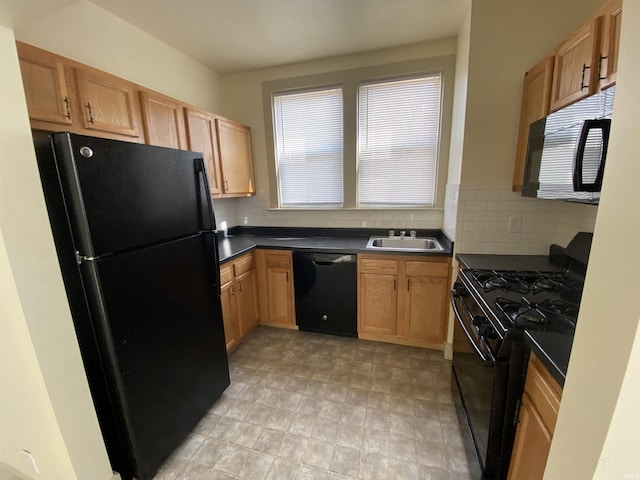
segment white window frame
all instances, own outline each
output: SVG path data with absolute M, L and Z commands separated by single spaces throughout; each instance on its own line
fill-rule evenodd
M 343 172 L 344 199 L 342 208 L 324 208 L 334 210 L 426 210 L 442 210 L 444 206 L 444 198 L 451 132 L 451 124 L 455 59 L 453 54 L 439 57 L 368 67 L 316 74 L 262 82 L 262 93 L 270 203 L 270 210 L 302 210 L 317 211 L 323 209 L 306 207 L 302 208 L 281 207 L 279 203 L 278 183 L 274 145 L 273 104 L 272 99 L 275 92 L 300 90 L 341 85 L 343 93 L 343 151 L 344 155 Z M 436 183 L 435 204 L 430 207 L 367 206 L 359 207 L 357 203 L 357 140 L 358 90 L 361 82 L 423 75 L 438 72 L 442 74 L 442 106 L 439 150 L 436 171 Z
M 409 75 L 393 78 L 378 79 L 371 81 L 361 81 L 358 90 L 358 141 L 357 164 L 357 205 L 361 208 L 426 208 L 435 206 L 438 174 L 438 164 L 442 116 L 442 72 L 433 72 L 428 74 L 416 75 Z M 363 114 L 369 114 L 363 111 L 363 96 L 369 88 L 374 89 L 378 86 L 401 82 L 426 79 L 428 81 L 433 78 L 437 79 L 438 88 L 435 136 L 427 138 L 433 152 L 432 174 L 424 179 L 425 183 L 420 185 L 432 190 L 431 201 L 419 202 L 412 202 L 408 201 L 400 203 L 390 202 L 363 201 L 361 197 L 362 191 L 365 187 L 363 180 L 371 181 L 371 177 L 367 179 L 361 176 L 363 167 L 376 163 L 375 157 L 380 158 L 381 151 L 373 148 L 364 148 L 363 144 L 369 141 L 362 137 L 376 131 L 373 124 L 370 131 Z M 428 147 L 415 136 L 410 137 L 410 145 L 406 143 L 399 145 L 393 143 L 402 137 L 402 132 L 389 137 L 385 135 L 386 129 L 380 143 L 385 145 L 387 151 L 391 151 L 399 157 L 398 150 L 411 150 L 417 147 Z M 379 189 L 377 181 L 375 186 L 369 185 L 370 193 L 383 195 L 391 192 L 382 185 Z M 391 161 L 382 163 L 381 168 L 392 176 L 394 168 L 391 168 Z M 399 162 L 403 164 L 407 157 L 418 160 L 407 152 L 404 158 L 399 158 Z M 385 114 L 395 110 L 387 105 L 384 109 Z M 408 109 L 414 109 L 416 105 L 412 102 Z M 373 173 L 372 178 L 377 178 L 381 175 Z M 399 123 L 394 123 L 393 127 L 398 127 Z M 383 124 L 385 115 L 381 115 Z M 406 118 L 407 111 L 402 111 Z M 402 179 L 406 178 L 406 173 Z M 379 181 L 384 182 L 384 178 Z M 405 142 L 409 139 L 405 138 Z
M 280 148 L 286 149 L 283 135 L 279 136 L 277 131 L 278 117 L 276 110 L 276 99 L 290 95 L 300 95 L 339 90 L 340 106 L 341 113 L 339 119 L 340 135 L 344 135 L 343 120 L 344 115 L 342 114 L 344 97 L 341 85 L 330 85 L 325 87 L 279 92 L 275 92 L 272 96 L 274 135 L 274 153 L 278 185 L 278 205 L 284 208 L 308 208 L 312 209 L 339 208 L 343 207 L 344 191 L 344 181 L 342 177 L 344 165 L 343 138 L 340 138 L 340 151 L 334 150 L 323 152 L 331 156 L 339 153 L 339 163 L 340 201 L 332 201 L 321 202 L 310 197 L 306 201 L 288 202 L 284 201 L 283 182 L 283 176 L 280 171 L 283 167 L 280 156 L 286 157 L 285 152 L 280 151 Z M 298 162 L 302 162 L 306 166 L 315 154 L 316 161 L 323 161 L 326 156 L 317 154 L 313 147 L 318 147 L 318 143 L 313 144 L 301 152 L 294 144 L 293 150 L 299 154 L 290 156 Z M 318 185 L 313 185 L 313 179 L 307 183 L 307 188 L 315 188 L 318 192 Z M 300 155 L 304 154 L 304 160 Z M 299 122 L 294 122 L 297 126 Z M 295 161 L 290 164 L 295 165 Z

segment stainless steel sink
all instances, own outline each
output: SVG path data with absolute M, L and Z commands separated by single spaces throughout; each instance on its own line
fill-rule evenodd
M 432 237 L 423 238 L 415 237 L 371 237 L 365 248 L 380 250 L 397 251 L 414 251 L 418 252 L 437 251 L 443 251 L 442 247 L 436 239 Z

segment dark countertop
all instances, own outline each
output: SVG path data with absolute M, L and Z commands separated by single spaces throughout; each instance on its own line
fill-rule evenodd
M 571 351 L 573 342 L 573 335 L 540 331 L 530 331 L 528 329 L 525 333 L 525 342 L 542 362 L 551 374 L 558 382 L 562 388 L 564 385 Z
M 279 249 L 288 250 L 310 250 L 329 253 L 337 251 L 350 254 L 363 253 L 369 253 L 432 256 L 452 256 L 452 242 L 439 230 L 417 230 L 417 236 L 435 236 L 440 242 L 445 251 L 427 252 L 397 251 L 375 250 L 365 248 L 370 236 L 384 236 L 388 235 L 388 230 L 350 229 L 328 229 L 296 228 L 288 229 L 276 227 L 253 227 L 249 228 L 237 227 L 231 230 L 228 237 L 218 237 L 218 249 L 221 263 L 229 260 L 255 248 Z M 408 235 L 409 229 L 406 229 Z
M 459 254 L 455 257 L 463 266 L 463 268 L 498 270 L 514 270 L 545 271 L 560 271 L 564 268 L 551 261 L 549 257 L 545 255 L 511 255 L 477 254 Z

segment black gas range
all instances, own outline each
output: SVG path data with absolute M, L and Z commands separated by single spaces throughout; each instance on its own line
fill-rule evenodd
M 469 351 L 454 351 L 453 372 L 484 478 L 501 480 L 507 477 L 519 406 L 522 395 L 529 351 L 523 340 L 525 330 L 540 330 L 572 334 L 576 326 L 591 239 L 591 235 L 582 233 L 576 236 L 566 249 L 556 246 L 551 247 L 549 260 L 540 262 L 539 268 L 531 268 L 533 262 L 523 262 L 525 268 L 521 269 L 509 262 L 508 269 L 496 259 L 496 268 L 461 268 L 451 294 L 451 301 L 457 322 L 468 341 Z

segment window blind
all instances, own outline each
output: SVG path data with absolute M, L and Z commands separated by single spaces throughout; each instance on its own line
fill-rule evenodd
M 334 87 L 303 91 L 278 93 L 273 96 L 274 134 L 279 201 L 281 207 L 338 207 L 343 205 L 343 132 L 342 87 Z
M 421 206 L 433 206 L 435 201 L 435 191 L 440 128 L 441 98 L 441 76 L 439 73 L 420 77 L 361 83 L 359 91 L 358 160 L 358 206 L 382 207 Z

